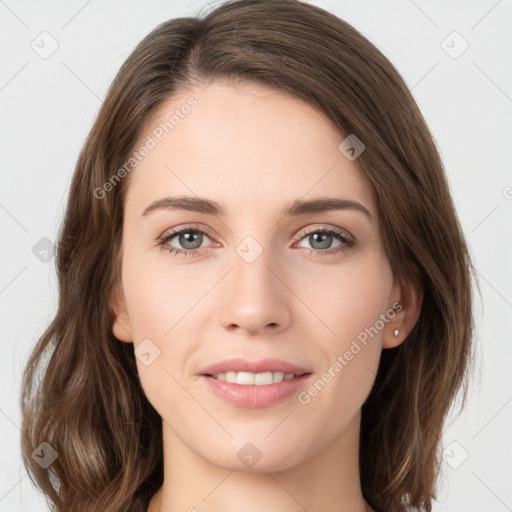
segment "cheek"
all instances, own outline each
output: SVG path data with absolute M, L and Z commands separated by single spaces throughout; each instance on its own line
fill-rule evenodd
M 322 330 L 322 334 L 320 339 L 324 340 L 329 353 L 350 345 L 350 341 L 371 328 L 387 310 L 392 286 L 392 279 L 391 270 L 386 260 L 378 256 L 370 258 L 354 258 L 342 265 L 329 267 L 314 277 L 307 273 L 298 278 L 294 290 L 299 297 L 311 312 L 308 316 L 318 323 Z M 359 337 L 364 340 L 364 333 Z M 378 327 L 382 328 L 379 322 Z
M 370 261 L 362 259 L 352 260 L 351 264 L 320 276 L 314 282 L 315 286 L 311 286 L 311 279 L 303 279 L 300 293 L 315 315 L 308 324 L 310 328 L 315 323 L 322 334 L 315 337 L 319 351 L 323 354 L 322 365 L 314 387 L 306 391 L 303 403 L 310 401 L 321 409 L 332 411 L 333 417 L 341 421 L 349 411 L 353 413 L 362 405 L 373 385 L 379 362 L 382 348 L 382 332 L 385 325 L 383 317 L 389 319 L 389 298 L 392 287 L 392 277 L 391 270 L 385 259 L 379 257 Z M 336 408 L 337 403 L 344 404 L 342 409 Z
M 197 284 L 199 277 L 182 265 L 172 268 L 172 262 L 165 259 L 173 256 L 167 256 L 163 250 L 153 248 L 148 253 L 126 252 L 126 257 L 123 263 L 123 286 L 134 338 L 136 345 L 142 338 L 149 338 L 161 341 L 170 337 L 173 333 L 182 329 L 184 324 L 179 319 L 186 319 L 187 314 L 200 299 L 200 295 Z
M 174 323 L 173 319 L 174 313 L 179 306 L 180 301 L 176 295 L 170 294 L 164 283 L 150 278 L 152 277 L 146 273 L 144 275 L 140 275 L 130 282 L 125 284 L 125 292 L 134 341 L 136 345 L 144 338 L 154 339 L 155 341 L 163 339 L 166 333 L 172 328 Z
M 169 400 L 168 390 L 178 386 L 177 381 L 182 382 L 184 375 L 192 371 L 189 362 L 191 354 L 200 346 L 201 336 L 206 331 L 208 318 L 207 303 L 203 296 L 214 283 L 214 277 L 210 275 L 203 278 L 193 268 L 186 269 L 184 265 L 170 270 L 165 253 L 155 261 L 143 255 L 135 256 L 128 253 L 124 262 L 123 275 L 123 286 L 130 320 L 136 355 L 142 351 L 143 342 L 157 355 L 151 365 L 146 366 L 142 358 L 136 358 L 141 382 L 148 397 L 153 403 L 167 389 L 165 400 Z
M 195 333 L 190 327 L 190 323 L 193 319 L 193 302 L 195 293 L 183 285 L 182 279 L 178 282 L 168 278 L 164 279 L 161 269 L 147 268 L 143 271 L 138 263 L 127 260 L 124 289 L 132 330 L 137 368 L 141 385 L 148 400 L 165 421 L 168 411 L 186 411 L 188 396 L 180 383 L 184 381 L 183 374 L 191 351 L 196 344 L 193 338 Z M 150 356 L 144 357 L 147 352 Z

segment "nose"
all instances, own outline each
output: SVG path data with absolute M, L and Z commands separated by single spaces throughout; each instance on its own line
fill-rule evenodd
M 256 259 L 248 258 L 242 251 L 234 255 L 232 269 L 223 281 L 220 292 L 222 298 L 221 303 L 220 320 L 223 327 L 229 331 L 239 330 L 249 335 L 267 335 L 271 332 L 275 334 L 287 328 L 291 322 L 293 294 L 286 283 L 287 279 L 285 267 L 273 258 L 270 250 L 263 250 Z M 251 250 L 255 250 L 254 245 Z

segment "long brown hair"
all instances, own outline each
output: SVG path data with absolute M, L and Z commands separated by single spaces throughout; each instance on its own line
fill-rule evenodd
M 254 82 L 287 92 L 322 111 L 342 135 L 354 134 L 367 146 L 357 161 L 375 188 L 385 248 L 395 279 L 404 282 L 419 282 L 424 294 L 421 316 L 405 341 L 395 348 L 383 350 L 375 384 L 361 411 L 360 473 L 363 495 L 378 512 L 430 511 L 441 460 L 440 445 L 443 424 L 458 391 L 463 390 L 461 408 L 465 404 L 473 351 L 472 341 L 474 328 L 471 277 L 475 274 L 436 146 L 420 111 L 402 78 L 382 53 L 353 27 L 321 8 L 296 0 L 238 0 L 224 3 L 202 16 L 173 19 L 161 24 L 140 42 L 119 70 L 79 156 L 70 189 L 66 213 L 58 241 L 56 262 L 59 285 L 59 305 L 54 319 L 39 340 L 26 364 L 22 393 L 22 452 L 31 478 L 58 512 L 146 512 L 151 497 L 163 483 L 161 418 L 147 400 L 139 382 L 132 344 L 118 342 L 112 333 L 111 295 L 118 281 L 124 198 L 130 175 L 119 179 L 119 169 L 128 161 L 149 120 L 162 103 L 178 91 L 217 80 Z M 32 454 L 44 442 L 59 455 L 46 469 Z

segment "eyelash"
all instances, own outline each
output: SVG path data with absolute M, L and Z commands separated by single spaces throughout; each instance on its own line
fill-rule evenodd
M 336 228 L 314 228 L 302 233 L 298 241 L 299 242 L 308 235 L 314 233 L 326 233 L 332 235 L 344 244 L 333 250 L 320 250 L 310 249 L 309 255 L 315 253 L 320 256 L 332 256 L 343 252 L 351 248 L 355 245 L 354 239 L 349 237 L 342 231 Z M 210 238 L 213 238 L 209 230 L 200 229 L 194 226 L 185 226 L 179 229 L 167 232 L 159 238 L 158 246 L 164 246 L 177 235 L 188 232 L 199 233 L 206 235 Z M 187 250 L 176 248 L 171 246 L 167 251 L 171 254 L 174 253 L 175 256 L 192 257 L 201 250 L 200 248 L 191 250 Z

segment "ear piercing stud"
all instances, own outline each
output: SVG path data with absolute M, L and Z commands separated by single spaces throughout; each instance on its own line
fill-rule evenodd
M 394 330 L 394 335 L 397 336 L 398 336 L 399 332 L 399 330 L 397 329 Z

